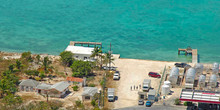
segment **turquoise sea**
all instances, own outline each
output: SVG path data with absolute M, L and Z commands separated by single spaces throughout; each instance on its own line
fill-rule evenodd
M 148 59 L 153 60 L 176 61 L 180 61 L 187 62 L 191 60 L 191 57 L 177 56 L 177 48 L 185 48 L 190 45 L 193 48 L 197 48 L 200 56 L 200 62 L 220 62 L 220 0 L 136 0 L 0 0 L 0 51 L 18 52 L 29 51 L 33 53 L 47 53 L 57 55 L 66 48 L 70 41 L 89 41 L 102 42 L 106 52 L 109 48 L 110 41 L 112 44 L 113 53 L 121 54 L 121 57 L 125 58 Z

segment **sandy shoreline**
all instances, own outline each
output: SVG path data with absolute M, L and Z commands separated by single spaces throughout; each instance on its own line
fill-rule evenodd
M 2 54 L 6 56 L 17 56 L 23 54 L 19 52 L 14 52 L 0 51 L 0 54 Z M 147 61 L 162 62 L 177 62 L 175 61 L 161 61 L 157 60 L 143 59 L 128 58 L 120 58 L 120 59 L 127 60 L 131 59 L 134 60 L 143 61 Z M 55 55 L 44 53 L 38 54 L 32 53 L 33 56 L 39 55 L 43 57 L 45 56 L 59 58 L 60 56 L 59 55 Z M 121 55 L 119 54 L 112 54 L 117 56 L 116 57 L 116 58 L 114 59 L 118 59 L 117 57 Z

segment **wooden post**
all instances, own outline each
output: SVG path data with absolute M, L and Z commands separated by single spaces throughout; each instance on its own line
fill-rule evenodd
M 180 50 L 178 50 L 178 55 L 180 55 Z

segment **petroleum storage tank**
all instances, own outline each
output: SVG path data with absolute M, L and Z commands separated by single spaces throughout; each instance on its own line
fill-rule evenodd
M 205 75 L 200 75 L 199 80 L 199 86 L 201 87 L 205 87 L 205 83 L 206 77 Z
M 162 88 L 162 95 L 166 95 L 169 94 L 170 90 L 168 85 L 163 85 Z
M 212 74 L 210 78 L 210 82 L 209 80 L 210 84 L 210 85 L 213 89 L 214 88 L 217 86 L 217 78 L 216 74 Z
M 218 63 L 214 63 L 213 66 L 212 70 L 213 74 L 218 74 L 219 72 L 219 64 Z
M 177 82 L 177 81 L 179 74 L 179 69 L 177 67 L 173 67 L 171 70 L 170 75 L 168 80 L 172 83 L 170 84 L 176 84 Z
M 189 68 L 186 75 L 186 80 L 185 78 L 186 83 L 194 84 L 195 77 L 196 73 L 196 70 L 193 68 Z
M 164 81 L 164 85 L 168 85 L 169 87 L 170 89 L 171 87 L 171 82 L 169 81 Z
M 195 66 L 196 72 L 198 74 L 202 74 L 203 72 L 203 64 L 199 63 L 198 62 Z

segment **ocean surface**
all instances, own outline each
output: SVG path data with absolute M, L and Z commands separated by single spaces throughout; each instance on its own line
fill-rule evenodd
M 178 48 L 185 48 L 188 46 L 198 49 L 199 57 L 200 62 L 205 63 L 220 62 L 220 0 L 136 0 L 0 0 L 0 51 L 19 52 L 30 51 L 33 53 L 46 53 L 58 55 L 61 52 L 66 48 L 70 41 L 85 41 L 102 42 L 104 51 L 108 51 L 110 42 L 112 43 L 112 47 L 113 53 L 120 54 L 122 58 L 148 59 L 152 60 L 177 61 L 190 62 L 192 57 L 178 56 L 177 52 Z

